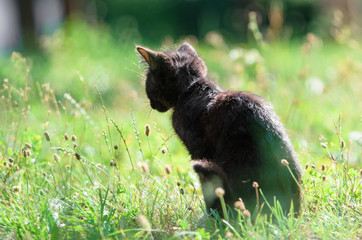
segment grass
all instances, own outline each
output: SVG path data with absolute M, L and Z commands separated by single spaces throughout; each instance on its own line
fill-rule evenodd
M 45 54 L 25 57 L 15 52 L 11 58 L 2 58 L 0 66 L 0 116 L 0 179 L 0 238 L 5 239 L 170 239 L 343 239 L 361 239 L 361 156 L 362 62 L 362 54 L 346 44 L 326 43 L 319 41 L 304 40 L 300 43 L 294 42 L 272 43 L 260 49 L 251 49 L 244 46 L 213 45 L 202 41 L 197 49 L 208 65 L 210 74 L 223 88 L 251 91 L 270 101 L 288 130 L 300 160 L 305 167 L 302 187 L 304 200 L 300 217 L 283 217 L 277 207 L 273 208 L 274 220 L 267 220 L 260 215 L 256 220 L 241 211 L 229 223 L 219 216 L 207 219 L 199 182 L 189 163 L 189 156 L 173 131 L 170 121 L 170 113 L 162 114 L 150 110 L 143 83 L 144 68 L 139 64 L 132 39 L 115 39 L 105 28 L 94 29 L 78 22 L 67 32 L 62 30 L 41 43 Z M 145 135 L 146 124 L 151 131 Z

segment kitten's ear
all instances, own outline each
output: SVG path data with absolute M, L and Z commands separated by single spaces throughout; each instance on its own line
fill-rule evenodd
M 196 56 L 198 55 L 196 51 L 193 47 L 192 45 L 187 42 L 185 42 L 180 46 L 181 47 L 177 50 L 179 51 L 183 52 L 181 51 L 187 52 Z
M 136 46 L 136 49 L 145 60 L 149 66 L 151 70 L 154 70 L 161 61 L 166 59 L 167 57 L 168 56 L 161 52 L 157 52 L 147 48 L 139 46 Z

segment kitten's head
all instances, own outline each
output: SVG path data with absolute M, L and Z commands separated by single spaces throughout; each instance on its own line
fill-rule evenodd
M 205 63 L 198 55 L 193 47 L 188 43 L 186 42 L 181 45 L 179 49 L 175 51 L 165 52 L 159 52 L 140 46 L 135 47 L 148 65 L 148 67 L 146 82 L 146 91 L 147 95 L 150 100 L 151 107 L 161 112 L 165 112 L 176 105 L 178 96 L 194 81 L 200 78 L 206 77 L 207 73 L 207 69 Z

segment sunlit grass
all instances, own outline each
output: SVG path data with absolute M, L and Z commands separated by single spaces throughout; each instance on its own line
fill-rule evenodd
M 0 238 L 74 239 L 78 238 L 99 239 L 148 238 L 152 239 L 167 238 L 205 239 L 231 238 L 254 239 L 266 238 L 287 239 L 352 239 L 361 238 L 361 125 L 362 65 L 360 53 L 346 46 L 305 40 L 301 43 L 277 43 L 265 46 L 261 49 L 248 49 L 243 46 L 213 46 L 205 42 L 196 47 L 209 66 L 209 73 L 225 89 L 244 90 L 257 93 L 271 103 L 285 124 L 300 160 L 305 167 L 302 187 L 304 200 L 300 217 L 282 216 L 278 207 L 273 210 L 274 218 L 268 220 L 263 216 L 255 216 L 239 210 L 226 222 L 227 216 L 207 218 L 198 179 L 190 167 L 190 158 L 171 127 L 170 113 L 163 114 L 151 111 L 143 89 L 144 70 L 137 58 L 132 41 L 117 41 L 104 29 L 91 29 L 83 25 L 75 25 L 70 33 L 60 32 L 43 44 L 45 55 L 25 57 L 18 54 L 3 60 L 0 66 L 0 117 L 0 182 Z M 145 125 L 149 126 L 150 132 L 145 134 Z M 225 208 L 223 214 L 233 213 Z

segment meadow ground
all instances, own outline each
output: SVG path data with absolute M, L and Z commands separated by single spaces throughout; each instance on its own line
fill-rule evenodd
M 18 53 L 0 59 L 0 172 L 0 239 L 180 239 L 237 239 L 362 239 L 361 213 L 362 113 L 362 46 L 353 41 L 326 44 L 312 34 L 300 42 L 275 42 L 262 46 L 226 44 L 216 35 L 205 41 L 193 42 L 208 66 L 210 76 L 225 89 L 250 91 L 261 96 L 271 103 L 285 125 L 304 169 L 302 189 L 304 198 L 301 214 L 297 218 L 281 216 L 276 208 L 273 220 L 267 221 L 261 216 L 240 214 L 233 221 L 227 222 L 225 216 L 201 219 L 205 211 L 199 181 L 190 167 L 190 158 L 171 127 L 170 113 L 162 114 L 151 109 L 144 93 L 144 67 L 140 63 L 134 47 L 140 40 L 124 37 L 115 38 L 104 28 L 94 29 L 79 23 L 66 31 L 60 30 L 52 37 L 42 39 L 41 46 L 44 53 L 25 57 Z M 149 134 L 145 133 L 146 124 L 151 129 Z

